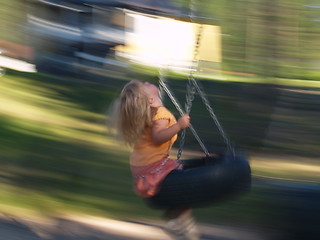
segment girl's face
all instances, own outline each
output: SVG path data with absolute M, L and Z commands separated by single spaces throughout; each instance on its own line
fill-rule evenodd
M 153 84 L 152 84 L 148 82 L 144 82 L 143 84 L 143 88 L 149 98 L 154 98 L 159 97 L 159 94 L 158 87 Z
M 143 85 L 143 89 L 144 91 L 147 95 L 150 105 L 150 106 L 155 107 L 162 106 L 162 102 L 159 95 L 159 91 L 158 87 L 153 84 L 152 84 L 148 82 L 144 82 Z

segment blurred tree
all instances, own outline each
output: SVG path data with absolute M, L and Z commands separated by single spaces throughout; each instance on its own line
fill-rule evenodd
M 274 77 L 308 79 L 319 79 L 320 39 L 320 9 L 319 0 L 238 0 L 234 1 L 216 0 L 172 0 L 174 4 L 188 14 L 192 10 L 194 14 L 214 24 L 221 26 L 222 34 L 223 59 L 222 66 L 223 69 L 237 72 L 246 72 L 253 73 L 267 78 Z M 0 11 L 0 39 L 20 43 L 25 43 L 27 36 L 25 30 L 27 7 L 28 2 L 38 0 L 3 0 Z
M 318 65 L 320 41 L 319 36 L 320 8 L 317 4 L 317 0 L 310 1 L 304 0 L 278 0 L 274 1 L 262 0 L 247 0 L 227 1 L 217 0 L 215 1 L 175 0 L 181 5 L 187 8 L 191 1 L 197 14 L 222 27 L 223 43 L 223 69 L 228 70 L 253 73 L 267 78 L 274 77 L 297 78 L 308 78 L 308 70 L 315 71 Z
M 27 14 L 26 8 L 27 4 L 27 0 L 14 0 L 16 1 L 8 0 L 2 0 L 0 10 L 0 39 L 17 43 L 24 43 L 26 39 L 25 31 L 25 27 Z

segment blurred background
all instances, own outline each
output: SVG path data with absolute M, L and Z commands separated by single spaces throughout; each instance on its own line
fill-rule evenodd
M 133 78 L 158 83 L 159 69 L 177 99 L 184 105 L 188 77 L 192 71 L 205 91 L 220 122 L 234 145 L 246 150 L 252 169 L 252 187 L 251 192 L 232 200 L 195 210 L 196 219 L 204 223 L 233 225 L 242 224 L 251 227 L 261 227 L 277 233 L 278 239 L 315 239 L 319 236 L 320 196 L 320 26 L 320 4 L 318 0 L 239 0 L 233 1 L 183 0 L 2 0 L 0 10 L 0 145 L 0 213 L 17 215 L 27 213 L 55 216 L 67 213 L 79 213 L 121 219 L 159 219 L 162 213 L 147 207 L 143 201 L 133 194 L 128 160 L 130 149 L 113 140 L 106 125 L 108 108 L 126 82 Z M 223 140 L 200 98 L 196 94 L 191 112 L 192 123 L 211 152 L 223 152 L 225 148 Z M 201 147 L 188 131 L 183 157 L 202 156 Z M 178 116 L 177 112 L 169 99 L 165 97 L 165 104 Z

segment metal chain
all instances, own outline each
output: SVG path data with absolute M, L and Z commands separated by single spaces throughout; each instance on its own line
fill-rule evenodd
M 196 45 L 194 50 L 192 64 L 190 72 L 188 79 L 188 84 L 187 89 L 185 109 L 186 109 L 186 113 L 190 113 L 196 90 L 197 91 L 202 100 L 206 107 L 211 117 L 214 121 L 218 128 L 220 133 L 221 134 L 228 149 L 234 156 L 235 154 L 234 150 L 231 144 L 229 139 L 226 135 L 224 130 L 218 120 L 203 90 L 199 86 L 196 80 L 195 74 L 198 70 L 199 64 L 198 53 L 199 55 L 199 48 L 202 35 L 203 27 L 201 23 L 198 30 L 198 32 L 196 41 Z M 194 20 L 194 16 L 195 18 L 194 12 L 196 11 L 195 4 L 194 0 L 190 0 L 189 5 L 190 10 L 189 17 L 192 23 Z M 185 137 L 185 134 L 181 136 L 181 137 Z M 184 144 L 185 139 L 182 139 Z
M 162 90 L 165 91 L 180 114 L 182 116 L 185 114 L 180 105 L 169 89 L 165 82 L 164 73 L 162 67 L 159 71 L 159 83 Z M 204 152 L 208 157 L 209 153 L 199 136 L 191 123 L 189 127 L 189 128 L 201 147 Z M 183 145 L 180 140 L 180 144 L 177 157 L 178 161 L 181 158 Z M 185 141 L 183 135 L 183 131 L 182 133 L 183 141 Z
M 193 59 L 191 63 L 190 69 L 190 73 L 188 79 L 187 91 L 186 98 L 185 108 L 185 112 L 182 109 L 180 105 L 170 91 L 165 83 L 164 73 L 163 72 L 163 68 L 160 68 L 159 73 L 159 80 L 160 86 L 162 91 L 165 91 L 179 112 L 182 117 L 185 113 L 189 114 L 191 110 L 192 104 L 196 90 L 191 81 L 195 79 L 194 75 L 198 69 L 198 61 L 197 57 L 198 57 L 200 43 L 203 27 L 204 26 L 200 25 L 197 36 L 193 55 Z M 181 158 L 186 136 L 186 128 L 181 131 L 180 141 L 177 156 L 178 161 Z M 208 157 L 209 153 L 202 141 L 193 127 L 191 123 L 189 128 L 198 142 L 201 147 L 206 155 Z M 193 22 L 195 9 L 194 0 L 190 0 L 190 12 L 189 17 L 192 23 Z
M 186 93 L 185 112 L 189 115 L 191 110 L 193 99 L 194 101 L 194 96 L 196 91 L 194 86 L 191 83 L 191 79 L 194 79 L 194 75 L 198 69 L 198 59 L 197 59 L 199 51 L 199 47 L 203 28 L 201 24 L 200 26 L 197 35 L 196 40 L 195 49 L 194 47 L 193 57 L 190 68 L 190 73 L 188 79 L 187 89 Z M 178 155 L 178 159 L 181 157 L 186 136 L 186 129 L 184 129 L 181 134 L 180 139 L 179 147 L 177 157 Z M 192 23 L 194 23 L 195 14 L 194 16 L 194 14 L 196 10 L 194 2 L 194 0 L 190 0 L 189 5 L 190 12 L 189 13 L 189 18 Z M 209 153 L 209 151 L 205 150 L 205 153 L 208 157 Z M 206 149 L 206 148 L 201 141 L 202 146 L 203 144 L 203 149 Z
M 189 14 L 189 18 L 191 22 L 194 22 L 195 17 L 195 13 L 197 9 L 196 8 L 195 4 L 195 0 L 189 0 L 189 10 L 190 8 Z
M 194 101 L 194 96 L 196 91 L 195 88 L 192 83 L 192 80 L 195 80 L 195 74 L 198 70 L 199 61 L 198 60 L 199 49 L 201 37 L 202 35 L 203 27 L 204 26 L 200 25 L 197 35 L 196 42 L 193 54 L 193 59 L 191 63 L 190 72 L 188 77 L 188 81 L 186 98 L 186 102 L 185 106 L 186 112 L 187 113 L 189 114 L 191 110 L 193 99 Z
M 159 82 L 161 91 L 165 91 L 182 117 L 186 113 L 190 114 L 191 109 L 195 94 L 197 91 L 201 98 L 212 119 L 213 119 L 219 130 L 226 144 L 229 151 L 235 156 L 234 150 L 230 142 L 216 116 L 203 90 L 199 86 L 196 80 L 195 74 L 198 70 L 199 64 L 198 53 L 199 55 L 199 48 L 203 29 L 203 25 L 200 24 L 197 35 L 196 42 L 193 54 L 193 59 L 191 63 L 189 77 L 188 75 L 188 80 L 186 97 L 185 108 L 185 112 L 182 109 L 180 105 L 169 89 L 165 82 L 164 72 L 162 67 L 160 67 L 159 72 Z M 206 155 L 209 156 L 209 153 L 202 141 L 193 127 L 191 123 L 189 128 L 200 145 Z M 182 153 L 186 135 L 186 128 L 181 133 L 179 147 L 177 155 L 178 161 L 181 157 Z M 190 15 L 189 15 L 191 22 L 194 22 L 194 11 L 195 9 L 194 4 L 194 0 L 190 0 Z
M 187 113 L 189 114 L 191 110 L 193 99 L 194 101 L 195 89 L 195 88 L 191 82 L 192 79 L 195 79 L 195 74 L 198 70 L 199 61 L 198 60 L 199 49 L 201 37 L 202 35 L 203 27 L 204 26 L 200 25 L 197 35 L 196 40 L 195 49 L 194 47 L 193 57 L 190 68 L 190 73 L 189 73 L 187 89 L 186 100 L 185 106 L 186 112 Z M 190 10 L 189 14 L 189 18 L 192 23 L 194 23 L 195 14 L 194 14 L 196 11 L 195 2 L 194 0 L 190 0 L 189 3 L 189 8 Z
M 188 79 L 187 89 L 186 93 L 185 112 L 190 115 L 192 104 L 196 90 L 193 84 L 192 85 L 192 80 L 195 80 L 195 76 L 194 76 L 198 69 L 198 56 L 201 37 L 203 29 L 202 25 L 200 25 L 197 35 L 195 49 L 194 47 L 193 59 L 191 63 L 190 72 Z M 180 142 L 178 152 L 178 157 L 180 158 L 182 154 L 183 148 L 185 141 L 186 133 L 186 129 L 184 129 L 181 134 L 180 138 Z M 210 153 L 206 150 L 205 153 L 207 157 Z M 201 140 L 201 144 L 203 145 L 202 149 L 206 149 Z
M 195 79 L 193 79 L 192 82 L 195 88 L 202 100 L 211 117 L 214 121 L 218 129 L 224 140 L 225 144 L 226 144 L 229 151 L 235 156 L 235 152 L 233 147 L 230 142 L 230 141 L 225 132 L 223 128 L 215 114 L 207 97 L 206 96 L 205 92 L 202 90 Z

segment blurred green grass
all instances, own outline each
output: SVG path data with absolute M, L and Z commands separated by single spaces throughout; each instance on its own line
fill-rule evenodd
M 129 169 L 127 162 L 128 156 L 128 149 L 117 144 L 107 136 L 104 113 L 111 99 L 118 92 L 110 86 L 100 86 L 89 84 L 81 84 L 68 82 L 55 78 L 38 74 L 21 74 L 9 71 L 7 75 L 2 78 L 0 87 L 1 125 L 0 129 L 2 150 L 1 155 L 1 184 L 9 187 L 2 187 L 1 203 L 38 209 L 42 211 L 49 212 L 87 208 L 91 210 L 98 209 L 109 209 L 113 212 L 126 214 L 131 211 L 136 212 L 126 202 L 140 202 L 133 194 L 128 194 L 131 190 L 131 181 Z M 118 198 L 124 195 L 123 202 Z M 58 208 L 52 207 L 57 203 Z
M 56 215 L 68 213 L 83 213 L 120 218 L 156 218 L 163 213 L 150 208 L 138 197 L 132 192 L 131 177 L 128 161 L 129 149 L 113 140 L 107 133 L 105 124 L 107 107 L 118 94 L 126 80 L 105 79 L 105 84 L 90 82 L 79 81 L 35 73 L 24 73 L 8 70 L 6 75 L 1 78 L 0 89 L 0 140 L 1 144 L 0 161 L 0 211 L 17 214 L 24 209 L 30 210 L 46 215 Z M 196 216 L 204 221 L 231 220 L 255 221 L 268 213 L 268 208 L 264 207 L 264 202 L 268 201 L 268 197 L 259 195 L 255 190 L 259 187 L 253 185 L 253 191 L 233 201 L 219 204 L 208 208 L 196 210 Z M 242 86 L 231 88 L 231 85 L 222 85 L 216 84 L 215 89 L 209 92 L 208 97 L 214 96 L 217 101 L 214 106 L 218 116 L 222 116 L 222 120 L 228 132 L 232 132 L 232 139 L 236 138 L 246 146 L 254 150 L 257 143 L 250 139 L 244 140 L 235 129 L 241 127 L 239 105 L 232 97 L 240 96 L 238 91 Z M 199 100 L 195 100 L 193 111 L 193 121 L 199 125 L 201 134 L 208 139 L 207 143 L 216 146 L 221 140 L 218 133 L 211 133 L 212 126 L 210 125 Z M 283 172 L 276 173 L 271 169 L 263 168 L 258 164 L 254 164 L 253 173 L 262 173 L 266 176 L 280 177 Z M 185 82 L 177 79 L 172 81 L 172 87 L 177 91 L 177 97 L 183 101 Z M 197 144 L 189 135 L 187 149 L 198 151 Z M 154 81 L 155 76 L 136 76 L 132 77 Z M 290 170 L 285 177 L 296 177 L 294 171 L 290 176 Z M 204 85 L 205 89 L 212 89 L 212 85 Z

